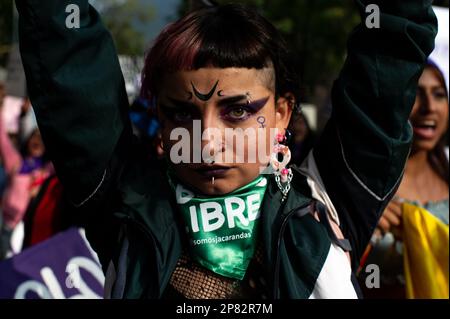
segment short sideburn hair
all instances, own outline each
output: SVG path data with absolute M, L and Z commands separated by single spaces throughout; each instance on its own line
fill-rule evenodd
M 293 69 L 287 47 L 281 36 L 274 26 L 254 10 L 239 4 L 231 4 L 194 11 L 174 23 L 167 26 L 159 35 L 145 57 L 145 64 L 142 74 L 142 81 L 141 96 L 150 100 L 158 97 L 162 81 L 165 74 L 182 70 L 196 70 L 203 67 L 211 67 L 226 68 L 230 67 L 262 69 L 273 65 L 275 73 L 275 94 L 280 97 L 288 92 L 294 94 L 298 102 L 298 92 L 300 85 L 297 74 Z

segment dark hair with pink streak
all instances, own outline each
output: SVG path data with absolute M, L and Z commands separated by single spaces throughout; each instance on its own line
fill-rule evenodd
M 194 11 L 176 22 L 166 27 L 155 41 L 153 46 L 145 57 L 145 64 L 142 75 L 142 84 L 141 95 L 145 98 L 150 99 L 157 98 L 164 75 L 170 72 L 175 72 L 181 70 L 194 70 L 204 67 L 217 67 L 221 68 L 234 67 L 261 69 L 273 65 L 275 72 L 275 78 L 276 95 L 282 95 L 288 92 L 293 93 L 298 98 L 299 81 L 296 74 L 293 70 L 286 45 L 275 27 L 254 10 L 244 6 L 235 4 L 231 4 Z

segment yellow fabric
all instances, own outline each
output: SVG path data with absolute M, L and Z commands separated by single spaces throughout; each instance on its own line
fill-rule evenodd
M 403 216 L 404 264 L 406 286 L 406 297 L 410 299 L 440 299 L 449 298 L 449 227 L 429 212 L 423 208 L 406 203 L 403 203 Z

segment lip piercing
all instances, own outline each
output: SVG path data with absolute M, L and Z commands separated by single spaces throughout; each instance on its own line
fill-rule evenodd
M 213 186 L 215 183 L 215 177 L 213 176 L 211 181 Z

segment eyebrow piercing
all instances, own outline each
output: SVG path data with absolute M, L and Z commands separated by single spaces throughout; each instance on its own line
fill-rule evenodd
M 247 105 L 251 104 L 251 96 L 249 92 L 248 92 L 245 94 L 247 98 Z

